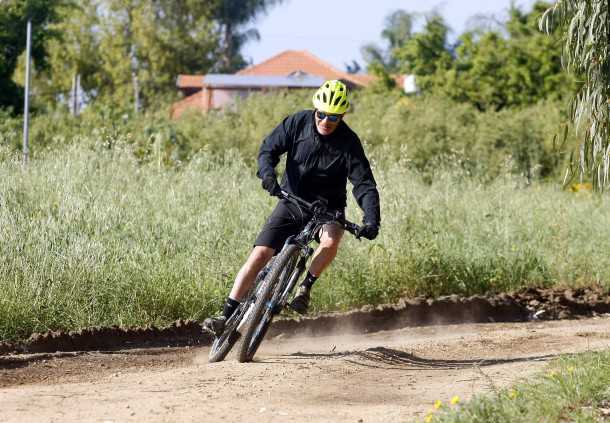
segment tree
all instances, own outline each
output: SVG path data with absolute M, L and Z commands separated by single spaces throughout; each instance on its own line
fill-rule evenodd
M 542 99 L 559 99 L 568 95 L 573 88 L 573 81 L 561 68 L 561 54 L 558 34 L 548 37 L 538 31 L 536 23 L 543 11 L 548 7 L 547 3 L 537 2 L 530 13 L 526 13 L 515 7 L 509 8 L 509 18 L 500 29 L 489 31 L 469 31 L 461 35 L 455 51 L 455 62 L 443 73 L 435 75 L 434 89 L 453 99 L 472 103 L 481 110 L 520 106 L 534 103 Z
M 455 52 L 456 56 L 455 61 L 451 67 L 429 78 L 435 83 L 432 89 L 460 102 L 467 102 L 476 106 L 479 110 L 494 109 L 500 109 L 508 104 L 507 91 L 507 72 L 505 67 L 509 56 L 509 50 L 506 41 L 497 32 L 488 32 L 482 35 L 477 39 L 473 33 L 469 32 L 461 36 Z
M 75 6 L 62 8 L 60 12 L 62 19 L 53 28 L 61 35 L 60 39 L 48 43 L 50 71 L 46 74 L 45 91 L 49 93 L 47 101 L 56 101 L 60 93 L 66 98 L 75 75 L 80 75 L 82 87 L 89 98 L 105 98 L 122 111 L 133 108 L 136 94 L 143 107 L 159 98 L 175 95 L 175 80 L 179 73 L 206 73 L 215 63 L 214 53 L 217 48 L 216 27 L 212 19 L 214 3 L 191 0 L 83 0 Z
M 37 68 L 44 69 L 47 65 L 47 53 L 45 41 L 55 36 L 55 32 L 49 29 L 49 25 L 57 20 L 57 8 L 65 2 L 58 0 L 3 0 L 0 9 L 0 108 L 7 107 L 18 113 L 22 111 L 23 103 L 23 88 L 16 84 L 12 79 L 19 57 L 26 48 L 26 28 L 28 19 L 30 19 L 33 27 L 31 52 L 33 60 Z
M 426 17 L 426 21 L 423 30 L 413 35 L 401 46 L 395 50 L 396 59 L 399 64 L 399 70 L 404 74 L 413 74 L 417 77 L 418 85 L 423 90 L 430 89 L 439 83 L 435 77 L 451 67 L 453 59 L 449 51 L 447 37 L 449 28 L 442 17 L 436 13 L 432 13 Z
M 98 90 L 101 83 L 100 71 L 101 67 L 100 44 L 99 36 L 100 22 L 98 11 L 98 3 L 94 0 L 82 0 L 77 3 L 65 4 L 57 9 L 59 18 L 57 22 L 49 26 L 59 35 L 47 41 L 48 61 L 49 66 L 46 73 L 38 75 L 33 85 L 36 89 L 36 96 L 40 103 L 54 103 L 62 96 L 69 98 L 73 96 L 82 97 L 84 93 L 77 93 L 79 87 L 91 96 Z
M 217 53 L 219 59 L 213 69 L 218 72 L 232 72 L 245 66 L 246 62 L 239 51 L 248 40 L 260 40 L 260 35 L 256 29 L 245 27 L 261 13 L 265 14 L 270 7 L 282 2 L 282 0 L 216 0 L 216 5 L 213 13 L 213 17 L 217 24 L 219 42 Z
M 397 10 L 389 14 L 385 19 L 385 25 L 381 35 L 388 45 L 386 49 L 380 47 L 372 43 L 362 47 L 361 52 L 365 61 L 368 66 L 372 66 L 376 71 L 380 71 L 379 65 L 383 66 L 386 72 L 397 72 L 397 62 L 395 52 L 411 37 L 413 24 L 417 15 L 401 10 Z
M 558 27 L 563 29 L 563 37 L 564 47 L 563 51 L 564 63 L 567 70 L 583 79 L 576 95 L 571 102 L 569 110 L 571 119 L 576 128 L 584 137 L 579 154 L 579 169 L 581 177 L 585 174 L 592 174 L 595 189 L 602 190 L 609 185 L 610 155 L 610 28 L 608 12 L 608 0 L 558 0 L 555 4 L 546 10 L 539 23 L 540 29 L 550 34 Z M 576 173 L 572 165 L 566 174 L 566 179 Z

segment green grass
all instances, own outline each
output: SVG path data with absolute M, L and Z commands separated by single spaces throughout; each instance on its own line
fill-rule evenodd
M 605 351 L 563 357 L 551 363 L 545 372 L 510 388 L 502 390 L 493 395 L 477 396 L 467 403 L 454 405 L 446 404 L 437 411 L 429 413 L 423 420 L 427 422 L 444 423 L 485 423 L 492 422 L 503 423 L 558 422 L 602 422 L 610 420 L 610 351 Z
M 178 318 L 201 318 L 217 312 L 256 235 L 274 204 L 254 175 L 254 157 L 243 158 L 236 150 L 229 150 L 221 156 L 203 151 L 169 169 L 159 160 L 140 161 L 134 144 L 96 132 L 89 138 L 37 155 L 24 171 L 17 154 L 4 147 L 0 151 L 0 340 L 22 339 L 35 331 L 79 328 L 97 325 L 120 325 L 165 324 Z M 381 150 L 370 149 L 381 193 L 383 223 L 380 237 L 374 242 L 359 242 L 347 235 L 338 257 L 314 290 L 314 310 L 341 310 L 361 305 L 393 301 L 404 295 L 472 294 L 510 290 L 526 286 L 573 286 L 597 283 L 610 287 L 610 220 L 608 199 L 586 193 L 568 193 L 548 184 L 525 186 L 523 180 L 509 175 L 484 184 L 469 176 L 459 165 L 439 173 L 432 184 L 406 164 L 382 159 Z M 359 222 L 360 212 L 351 200 L 347 217 Z

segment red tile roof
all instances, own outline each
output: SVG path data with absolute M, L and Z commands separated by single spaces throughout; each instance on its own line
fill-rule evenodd
M 204 75 L 182 75 L 182 74 L 178 76 L 177 84 L 178 88 L 198 87 L 199 88 L 203 87 Z
M 336 69 L 332 66 L 305 50 L 286 50 L 258 64 L 249 67 L 238 72 L 236 74 L 247 75 L 278 75 L 285 76 L 295 72 L 301 71 L 313 75 L 319 76 L 325 79 L 340 79 L 351 83 L 360 86 L 366 85 L 372 81 L 374 77 L 367 75 L 350 74 Z

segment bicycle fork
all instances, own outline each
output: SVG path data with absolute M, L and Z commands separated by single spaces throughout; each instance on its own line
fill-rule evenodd
M 288 301 L 288 298 L 299 278 L 305 269 L 308 258 L 312 255 L 314 251 L 311 247 L 307 246 L 300 253 L 297 264 L 291 274 L 288 282 L 279 296 L 275 298 L 272 298 L 267 302 L 266 307 L 271 311 L 273 315 L 279 314 L 286 305 Z M 244 314 L 236 329 L 240 334 L 245 326 L 254 307 L 254 302 L 252 302 Z
M 314 251 L 311 247 L 307 246 L 306 248 L 301 250 L 299 257 L 298 262 L 294 270 L 291 275 L 289 280 L 279 298 L 277 304 L 283 308 L 287 304 L 289 296 L 300 277 L 303 273 L 305 269 L 308 258 L 312 255 Z

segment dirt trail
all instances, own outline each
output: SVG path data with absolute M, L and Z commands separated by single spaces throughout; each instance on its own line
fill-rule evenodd
M 313 422 L 369 422 L 420 421 L 436 399 L 447 401 L 455 394 L 466 400 L 474 394 L 499 388 L 540 369 L 557 354 L 610 348 L 610 316 L 589 319 L 542 322 L 457 325 L 412 328 L 349 336 L 326 336 L 284 339 L 280 336 L 265 342 L 254 363 L 238 364 L 231 355 L 224 363 L 207 364 L 207 347 L 136 350 L 107 353 L 93 352 L 4 357 L 0 361 L 0 420 L 4 422 L 126 422 L 230 421 Z

